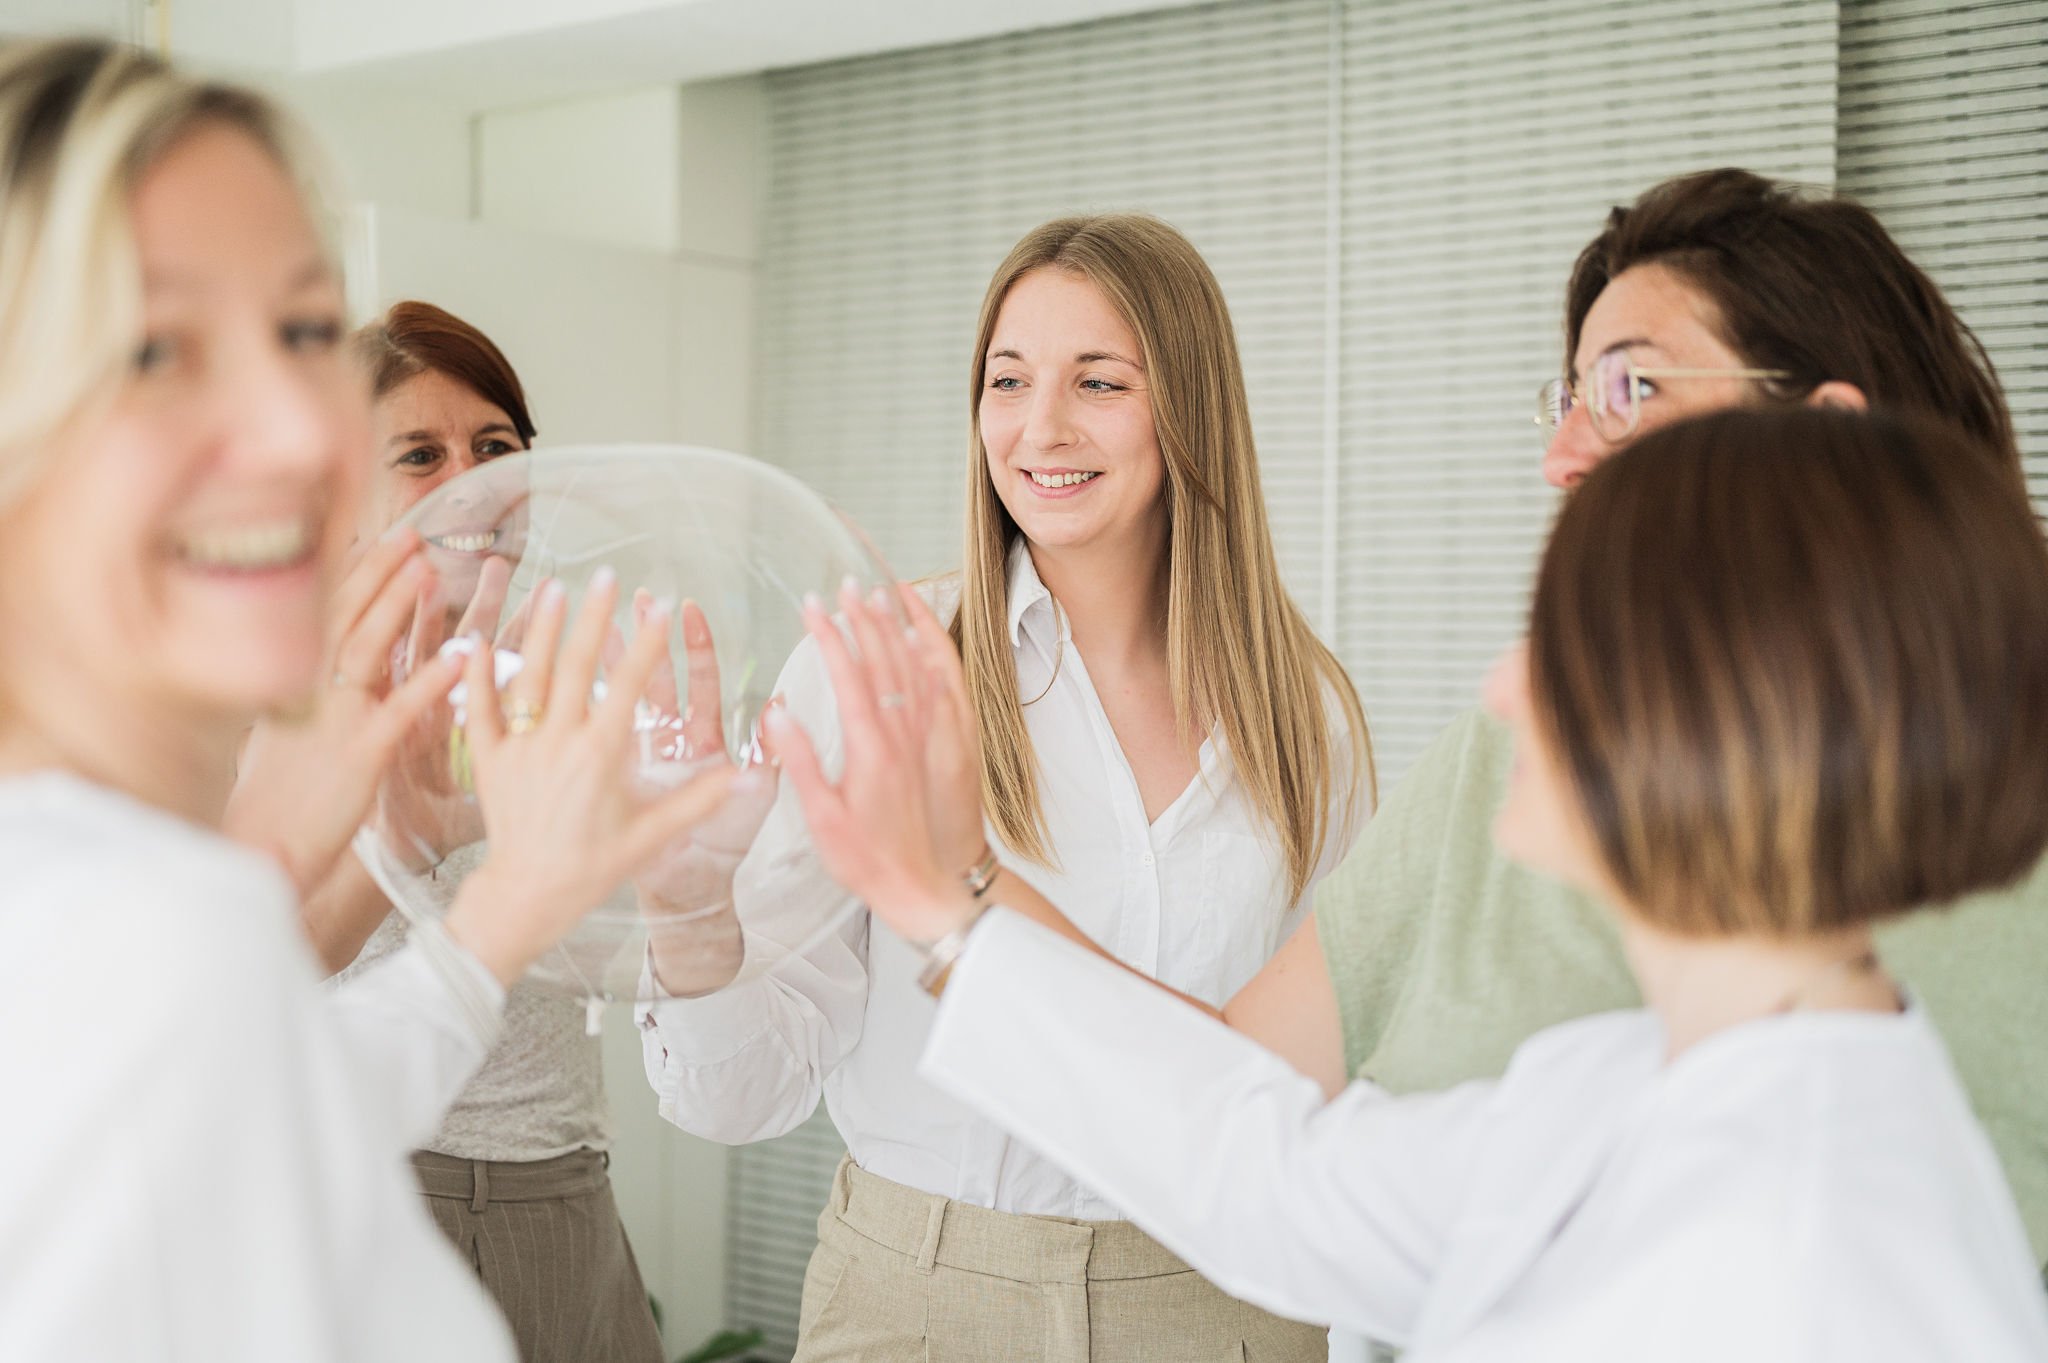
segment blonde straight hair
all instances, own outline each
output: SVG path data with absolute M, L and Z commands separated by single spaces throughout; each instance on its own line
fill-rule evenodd
M 1270 537 L 1241 366 L 1227 306 L 1210 268 L 1188 240 L 1165 222 L 1147 215 L 1113 214 L 1052 220 L 1026 235 L 998 268 L 983 299 L 973 352 L 969 398 L 972 433 L 960 607 L 953 624 L 980 733 L 983 801 L 998 834 L 1013 850 L 1042 862 L 1050 861 L 1033 751 L 1026 729 L 1008 628 L 1008 561 L 1019 530 L 996 494 L 978 418 L 991 335 L 1002 303 L 1017 280 L 1036 269 L 1058 269 L 1093 283 L 1136 334 L 1148 380 L 1157 438 L 1165 461 L 1169 528 L 1167 634 L 1172 703 L 1184 732 L 1221 731 L 1243 789 L 1278 838 L 1294 896 L 1305 888 L 1333 832 L 1349 824 L 1361 798 L 1377 798 L 1371 746 L 1363 709 L 1346 674 L 1289 596 L 1281 580 Z M 1333 705 L 1345 725 L 1346 739 L 1333 736 Z
M 239 87 L 186 77 L 155 57 L 103 40 L 61 40 L 0 43 L 0 508 L 34 485 L 52 435 L 117 388 L 141 340 L 142 290 L 131 225 L 131 199 L 141 179 L 176 143 L 201 126 L 226 123 L 256 140 L 300 185 L 331 257 L 331 225 L 317 209 L 324 197 L 314 189 L 329 179 L 297 124 L 272 101 Z

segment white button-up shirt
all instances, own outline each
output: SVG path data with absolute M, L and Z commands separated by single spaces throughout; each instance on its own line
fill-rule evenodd
M 290 887 L 273 863 L 222 838 L 67 774 L 49 773 L 0 781 L 0 921 L 8 941 L 0 965 L 0 1358 L 16 1363 L 119 1359 L 238 1363 L 384 1363 L 513 1359 L 510 1334 L 472 1272 L 430 1222 L 406 1161 L 492 1041 L 503 993 L 478 963 L 446 942 L 409 947 L 340 991 L 321 988 Z
M 2048 1358 L 2048 1308 L 2011 1195 L 1939 1040 L 1921 1013 L 1799 1012 L 1757 1020 L 1707 1038 L 1667 1064 L 1662 1024 L 1641 1010 L 1585 1018 L 1540 1032 L 1521 1047 L 1502 1079 L 1396 1099 L 1360 1081 L 1327 1105 L 1318 1086 L 1254 1043 L 1017 915 L 995 909 L 980 922 L 950 979 L 921 1073 L 1126 1208 L 1134 1220 L 1226 1292 L 1286 1316 L 1327 1321 L 1405 1348 L 1404 1363 L 2029 1363 Z
M 916 986 L 919 956 L 850 902 L 815 858 L 794 792 L 785 784 L 760 838 L 739 871 L 734 893 L 750 926 L 749 952 L 793 946 L 829 904 L 851 909 L 840 932 L 756 979 L 698 1000 L 663 999 L 640 1010 L 646 1065 L 664 1117 L 694 1134 L 733 1144 L 768 1138 L 792 1129 L 812 1114 L 821 1094 L 852 1156 L 868 1172 L 919 1189 L 1002 1211 L 1103 1220 L 1122 1215 L 1053 1165 L 916 1076 L 915 1065 L 931 1025 L 935 1002 Z M 1155 820 L 1148 820 L 1139 789 L 1065 623 L 1020 541 L 1010 564 L 1008 620 L 1054 866 L 1024 861 L 992 838 L 1006 868 L 1039 890 L 1095 942 L 1142 973 L 1219 1007 L 1255 974 L 1297 924 L 1309 896 L 1291 897 L 1277 841 L 1233 778 L 1225 745 L 1213 738 L 1202 747 L 1200 776 Z M 794 655 L 778 686 L 830 765 L 836 761 L 839 729 L 828 684 L 814 648 Z M 762 899 L 792 905 L 790 931 L 762 940 Z M 1340 858 L 1357 832 L 1355 825 L 1332 829 L 1317 878 Z

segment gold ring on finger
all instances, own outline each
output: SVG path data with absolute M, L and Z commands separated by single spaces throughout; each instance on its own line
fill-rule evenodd
M 539 726 L 544 708 L 537 702 L 521 696 L 511 702 L 507 722 L 507 732 L 511 735 L 527 734 Z

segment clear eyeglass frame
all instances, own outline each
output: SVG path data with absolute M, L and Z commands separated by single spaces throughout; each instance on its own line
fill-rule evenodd
M 1534 421 L 1548 443 L 1576 405 L 1587 405 L 1595 431 L 1612 444 L 1634 436 L 1640 425 L 1643 380 L 1695 378 L 1738 378 L 1754 380 L 1780 380 L 1792 377 L 1787 371 L 1741 367 L 1639 367 L 1622 352 L 1611 352 L 1596 361 L 1586 381 L 1575 387 L 1562 377 L 1551 379 L 1540 387 Z M 1611 364 L 1621 364 L 1624 378 L 1619 407 L 1608 399 Z

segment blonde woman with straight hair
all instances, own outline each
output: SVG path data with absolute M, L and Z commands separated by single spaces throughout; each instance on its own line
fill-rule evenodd
M 963 573 L 926 591 L 960 640 L 981 743 L 944 756 L 984 797 L 938 812 L 953 873 L 985 897 L 1020 879 L 1070 909 L 1075 927 L 1113 957 L 1213 1005 L 1227 999 L 1273 954 L 1302 915 L 1310 887 L 1345 852 L 1369 806 L 1372 762 L 1356 693 L 1282 587 L 1269 534 L 1236 341 L 1219 284 L 1190 242 L 1154 217 L 1111 215 L 1050 221 L 1020 240 L 988 285 L 970 365 L 971 438 Z M 857 911 L 841 933 L 748 985 L 704 998 L 662 998 L 642 1011 L 648 1067 L 664 1116 L 690 1132 L 735 1144 L 780 1135 L 809 1118 L 822 1093 L 847 1147 L 805 1282 L 797 1360 L 1249 1360 L 1266 1363 L 1324 1358 L 1326 1332 L 1231 1300 L 1067 1175 L 923 1082 L 914 1069 L 932 1014 L 913 954 Z M 815 856 L 792 792 L 783 790 L 734 893 L 804 903 L 841 895 Z M 784 672 L 786 707 L 819 733 L 836 723 L 820 654 L 807 646 Z M 694 962 L 655 957 L 653 981 L 703 984 Z
M 491 1045 L 506 984 L 717 799 L 718 779 L 638 810 L 618 774 L 636 695 L 665 647 L 662 629 L 640 630 L 621 701 L 584 713 L 609 603 L 579 614 L 556 665 L 525 668 L 558 702 L 530 735 L 503 732 L 488 662 L 470 663 L 472 771 L 495 845 L 445 921 L 342 990 L 323 994 L 299 919 L 297 897 L 326 874 L 365 812 L 380 769 L 408 724 L 458 679 L 453 659 L 431 662 L 394 690 L 378 672 L 426 580 L 416 540 L 389 536 L 335 589 L 354 524 L 369 424 L 365 386 L 342 356 L 342 285 L 292 123 L 260 95 L 190 78 L 126 48 L 90 41 L 0 46 L 0 639 L 0 934 L 0 1096 L 0 1358 L 16 1361 L 177 1358 L 222 1363 L 511 1359 L 511 1342 L 489 1301 L 419 1208 L 402 1156 Z M 528 653 L 547 659 L 567 617 L 560 598 L 537 609 Z

